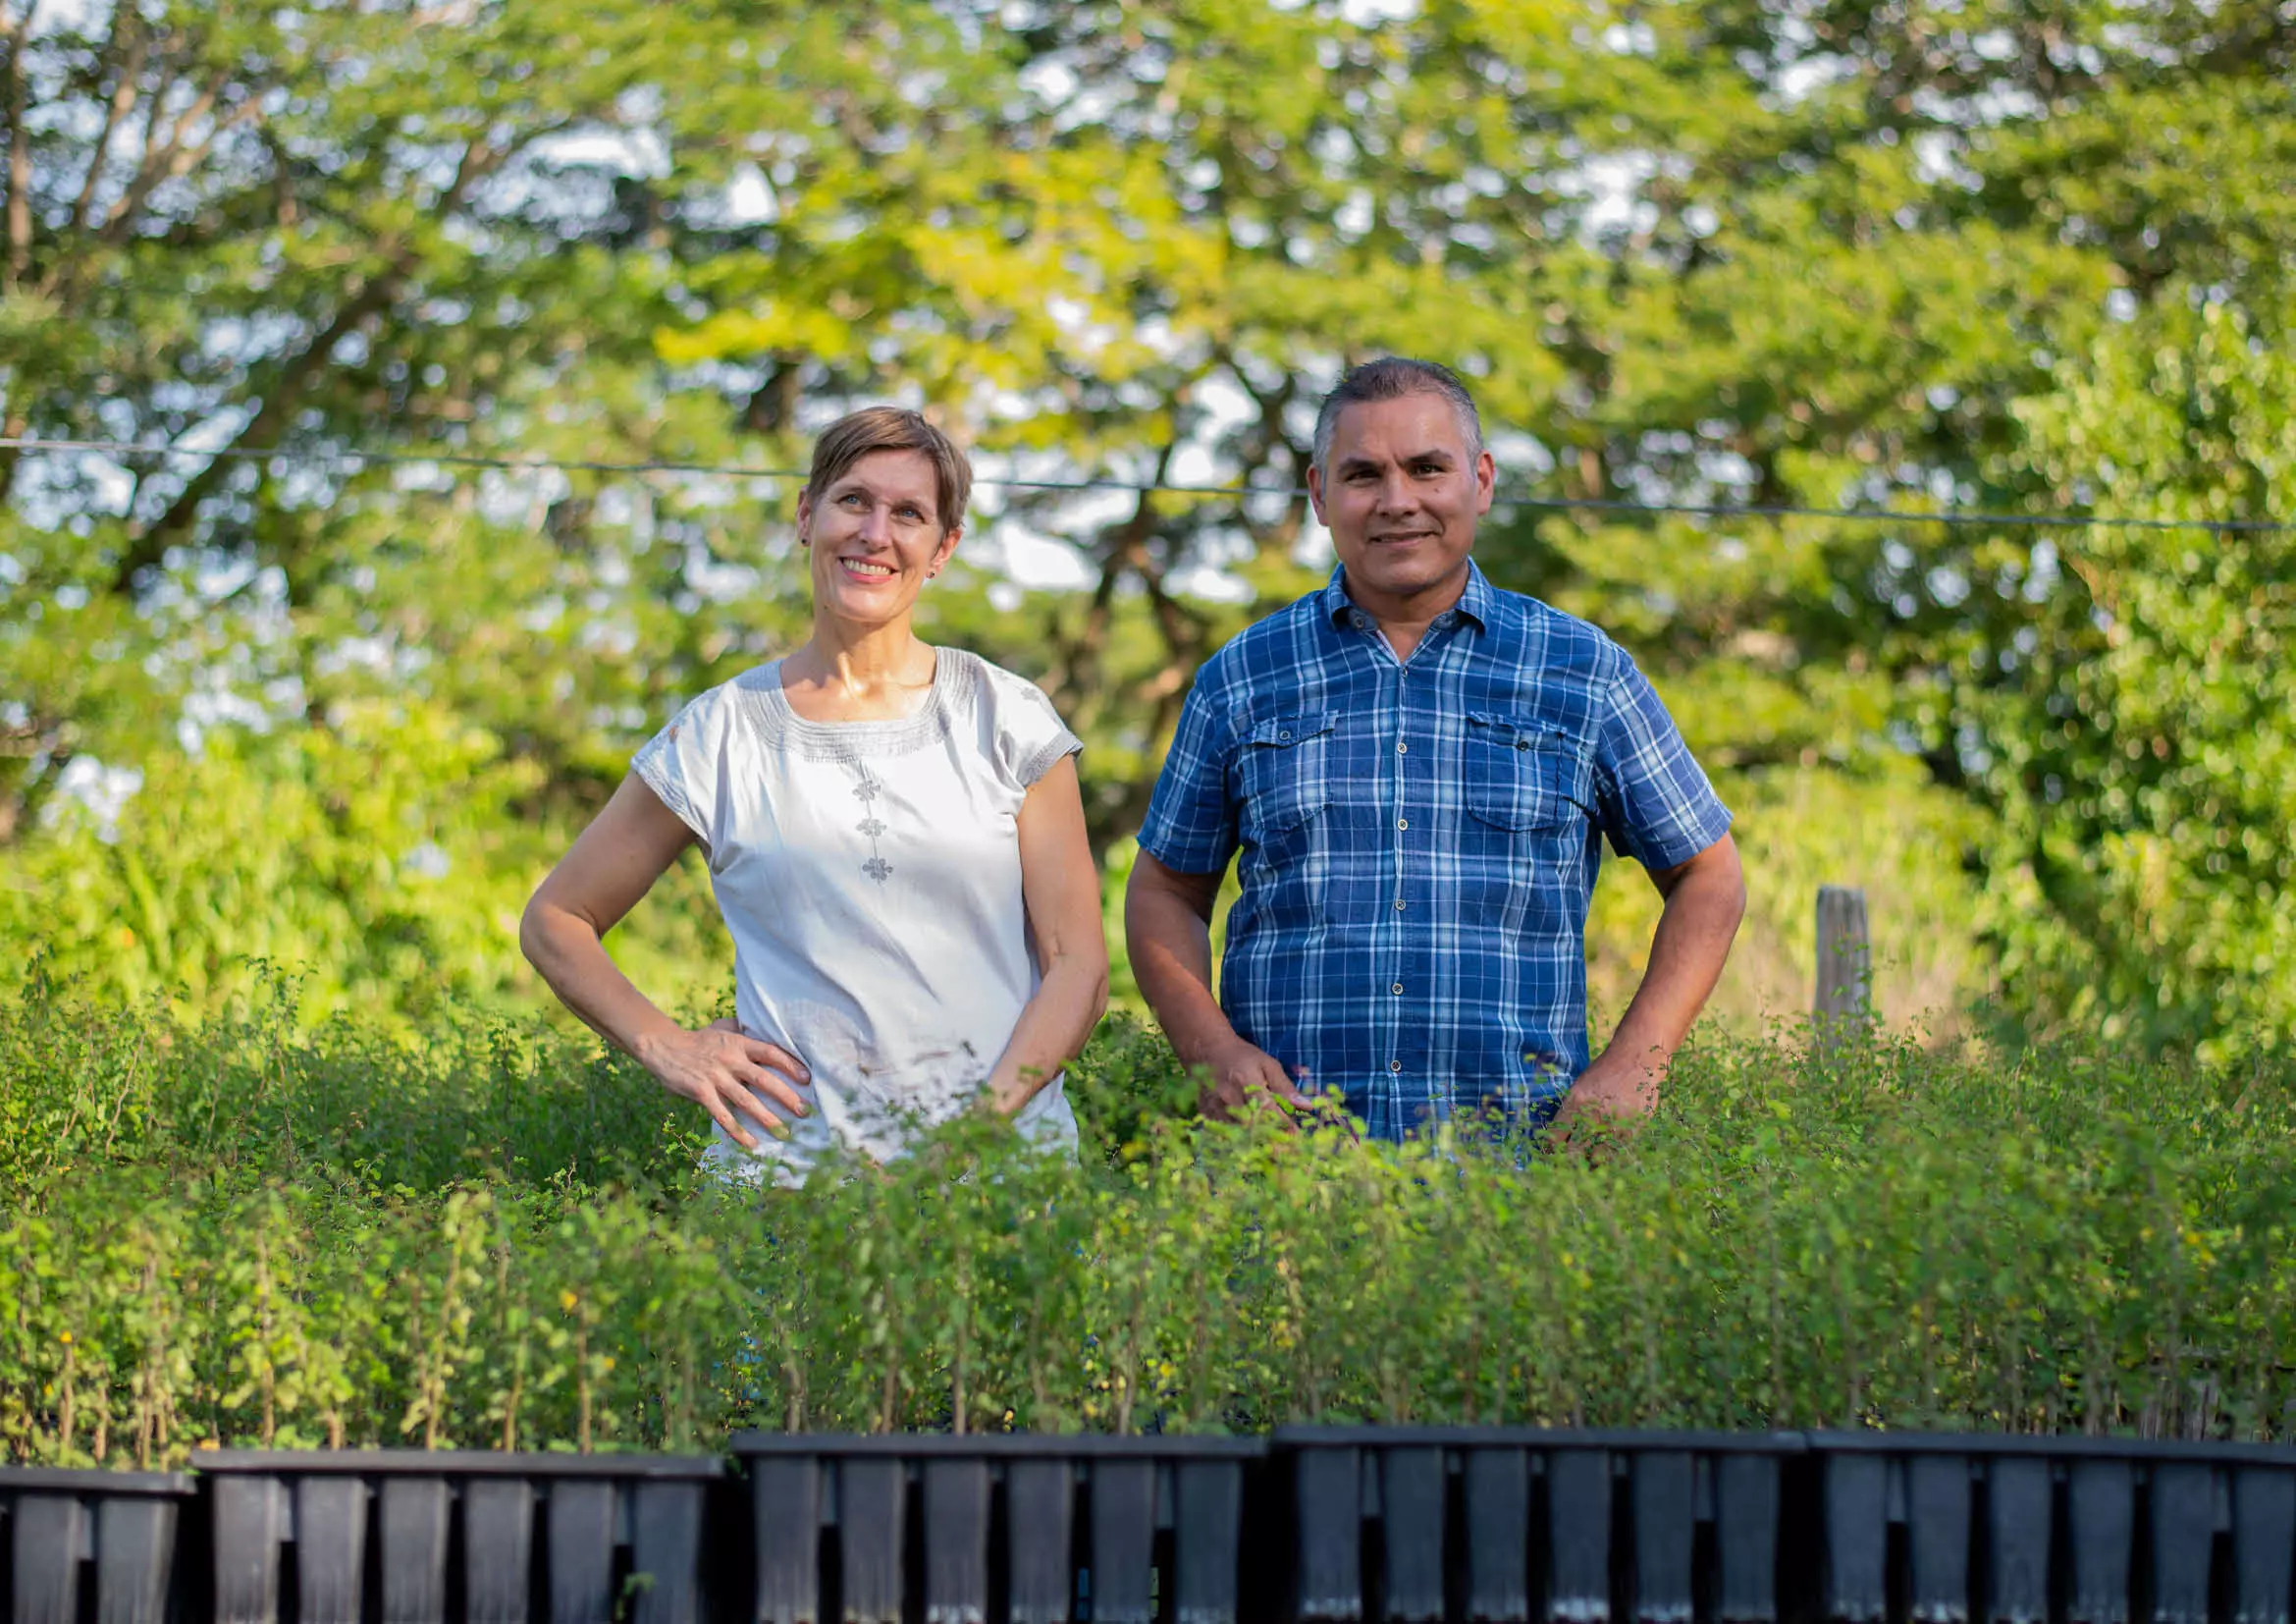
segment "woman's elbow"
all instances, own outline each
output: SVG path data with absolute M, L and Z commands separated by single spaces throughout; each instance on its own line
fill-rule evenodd
M 520 950 L 530 965 L 547 980 L 551 979 L 553 968 L 560 956 L 554 933 L 563 917 L 563 910 L 546 899 L 546 889 L 539 889 L 528 901 L 519 921 L 518 940 Z
M 526 961 L 539 972 L 543 969 L 543 928 L 539 917 L 538 896 L 529 900 L 519 919 L 517 935 L 519 948 Z

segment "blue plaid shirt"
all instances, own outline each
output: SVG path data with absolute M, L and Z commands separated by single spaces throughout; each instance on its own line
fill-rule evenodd
M 1456 1117 L 1517 1129 L 1543 1124 L 1588 1060 L 1583 933 L 1603 837 L 1653 871 L 1681 864 L 1722 838 L 1732 821 L 1659 699 L 1629 655 L 1596 627 L 1522 595 L 1497 590 L 1471 563 L 1466 591 L 1403 662 L 1344 589 L 1344 575 L 1230 641 L 1198 673 L 1139 839 L 1143 849 L 1181 873 L 1218 873 L 1240 849 L 1241 894 L 1228 918 L 1220 1000 L 1238 1033 L 1344 1103 L 1377 1137 L 1398 1138 Z

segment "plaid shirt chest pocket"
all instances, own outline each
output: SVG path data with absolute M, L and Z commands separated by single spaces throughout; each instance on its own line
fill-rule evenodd
M 1307 827 L 1331 804 L 1335 713 L 1309 713 L 1270 719 L 1256 724 L 1245 733 L 1235 763 L 1240 798 L 1240 837 L 1247 846 L 1256 848 L 1261 861 L 1279 860 L 1281 852 L 1297 842 Z
M 1465 803 L 1470 816 L 1493 829 L 1513 833 L 1581 829 L 1594 812 L 1592 765 L 1583 747 L 1552 723 L 1488 711 L 1469 711 L 1466 737 Z
M 1594 810 L 1593 766 L 1582 745 L 1549 721 L 1496 712 L 1469 712 L 1466 742 L 1461 908 L 1465 920 L 1510 932 L 1552 933 L 1570 924 L 1571 876 L 1581 855 Z

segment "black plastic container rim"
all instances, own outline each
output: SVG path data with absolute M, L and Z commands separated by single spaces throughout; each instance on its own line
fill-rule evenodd
M 196 1454 L 192 1467 L 202 1475 L 437 1477 L 495 1477 L 713 1481 L 724 1475 L 724 1461 L 719 1456 L 583 1454 L 537 1451 L 511 1452 L 386 1448 L 363 1450 L 221 1450 Z
M 68 1493 L 127 1497 L 187 1497 L 196 1491 L 196 1483 L 188 1473 L 121 1471 L 99 1468 L 12 1467 L 0 1466 L 0 1496 L 21 1493 Z
M 2152 1439 L 2124 1436 L 1869 1432 L 1813 1432 L 1805 1435 L 1812 1453 L 1891 1456 L 1950 1454 L 1974 1457 L 2077 1458 L 2226 1465 L 2247 1464 L 2296 1468 L 2296 1444 L 2218 1440 Z
M 1269 1440 L 1264 1436 L 1075 1434 L 890 1434 L 879 1435 L 752 1433 L 735 1434 L 729 1448 L 735 1456 L 823 1456 L 1104 1458 L 1170 1460 L 1258 1460 L 1269 1454 Z
M 1276 1429 L 1270 1438 L 1276 1449 L 1437 1447 L 1459 1450 L 1504 1448 L 1606 1450 L 1616 1452 L 1686 1452 L 1789 1455 L 1808 1452 L 1810 1435 L 1800 1433 L 1740 1434 L 1713 1431 L 1593 1430 L 1499 1427 L 1296 1425 Z

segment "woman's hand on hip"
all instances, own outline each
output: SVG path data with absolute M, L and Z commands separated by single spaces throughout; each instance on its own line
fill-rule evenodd
M 744 1115 L 757 1121 L 778 1140 L 788 1138 L 787 1118 L 810 1115 L 810 1109 L 796 1091 L 812 1080 L 803 1062 L 782 1048 L 744 1034 L 736 1022 L 727 1017 L 698 1031 L 674 1028 L 642 1041 L 637 1047 L 637 1058 L 669 1092 L 701 1104 L 721 1129 L 747 1150 L 759 1150 L 758 1142 L 741 1121 Z

